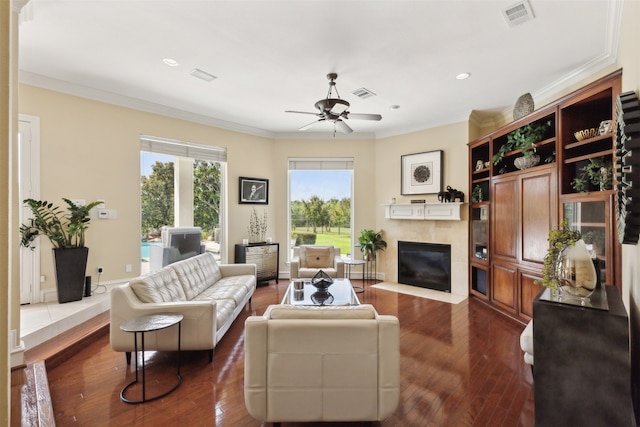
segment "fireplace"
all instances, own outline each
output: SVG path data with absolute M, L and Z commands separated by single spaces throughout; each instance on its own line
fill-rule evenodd
M 416 242 L 412 242 L 398 241 L 398 283 L 412 285 L 451 293 L 451 245 Z

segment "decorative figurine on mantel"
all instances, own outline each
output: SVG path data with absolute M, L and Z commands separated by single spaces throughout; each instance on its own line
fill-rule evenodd
M 453 188 L 451 186 L 447 186 L 447 191 L 443 191 L 438 193 L 438 199 L 441 203 L 448 202 L 455 202 L 457 198 L 460 202 L 464 203 L 464 194 L 463 192 Z

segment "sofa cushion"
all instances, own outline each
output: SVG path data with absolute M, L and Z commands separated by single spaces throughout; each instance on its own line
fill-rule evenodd
M 332 266 L 333 264 L 331 257 L 331 252 L 332 252 L 330 247 L 306 247 L 306 265 L 302 265 L 309 268 L 322 268 Z
M 206 253 L 196 257 L 195 260 L 198 264 L 203 272 L 206 281 L 209 286 L 214 283 L 218 282 L 222 277 L 220 267 L 213 254 L 209 253 Z
M 186 296 L 187 300 L 192 300 L 214 284 L 221 276 L 220 270 L 212 254 L 204 254 L 172 264 L 166 267 L 174 270 Z
M 265 312 L 264 316 L 271 319 L 375 319 L 377 313 L 371 304 L 363 304 L 358 306 L 338 306 L 326 307 L 304 306 L 278 305 L 271 305 Z
M 174 270 L 169 268 L 165 268 L 158 271 L 144 275 L 130 281 L 130 286 L 140 301 L 147 303 L 155 303 L 177 301 L 186 301 L 187 298 L 179 281 Z
M 221 279 L 212 286 L 206 289 L 200 294 L 193 299 L 196 300 L 214 300 L 227 299 L 235 301 L 236 306 L 241 304 L 246 296 L 251 290 L 253 281 L 252 280 L 253 276 L 232 276 L 230 277 Z

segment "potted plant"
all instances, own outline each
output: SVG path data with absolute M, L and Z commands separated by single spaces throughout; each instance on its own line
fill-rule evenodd
M 549 246 L 547 253 L 544 258 L 544 263 L 542 271 L 543 278 L 534 282 L 554 290 L 558 288 L 558 279 L 557 275 L 559 256 L 564 249 L 570 246 L 574 246 L 577 241 L 581 239 L 581 234 L 579 231 L 570 229 L 566 220 L 565 220 L 555 229 L 550 230 L 548 238 Z
M 507 140 L 494 155 L 492 159 L 494 165 L 498 165 L 506 154 L 515 150 L 521 150 L 524 158 L 532 158 L 536 152 L 536 143 L 541 141 L 544 137 L 547 131 L 551 126 L 551 120 L 533 123 L 525 125 L 511 132 L 507 136 Z
M 372 230 L 363 229 L 358 239 L 360 245 L 360 249 L 363 254 L 363 260 L 375 260 L 377 251 L 383 250 L 387 247 L 387 243 L 382 239 L 382 235 L 383 231 L 376 232 Z
M 90 219 L 89 212 L 93 208 L 103 202 L 97 201 L 83 206 L 77 205 L 68 199 L 62 198 L 67 205 L 66 211 L 52 203 L 31 199 L 23 200 L 30 209 L 33 217 L 20 226 L 21 246 L 33 248 L 32 243 L 40 235 L 47 236 L 53 247 L 53 252 L 59 303 L 63 303 L 82 299 L 88 254 L 88 249 L 85 245 L 85 232 L 89 225 Z
M 589 159 L 589 163 L 582 167 L 580 169 L 581 174 L 572 180 L 571 184 L 575 191 L 589 193 L 589 183 L 602 190 L 612 189 L 612 163 L 604 158 L 602 157 L 595 158 Z

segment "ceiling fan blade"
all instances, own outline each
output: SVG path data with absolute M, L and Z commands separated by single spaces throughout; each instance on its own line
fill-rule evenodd
M 339 131 L 346 134 L 352 133 L 353 131 L 344 121 L 340 120 L 336 120 L 335 123 L 335 128 Z
M 366 114 L 352 113 L 348 113 L 346 117 L 351 119 L 372 120 L 379 121 L 383 118 L 380 114 Z
M 304 131 L 316 125 L 321 122 L 325 121 L 325 119 L 323 118 L 318 120 L 317 120 L 306 125 L 298 129 L 300 131 Z
M 315 112 L 310 112 L 298 111 L 286 110 L 285 113 L 290 113 L 305 114 L 309 114 L 317 116 L 320 116 L 320 114 Z

